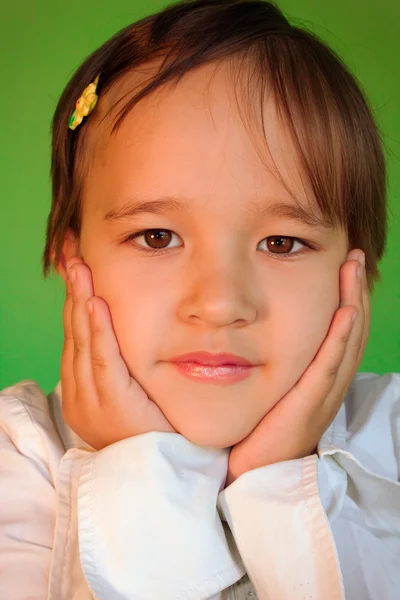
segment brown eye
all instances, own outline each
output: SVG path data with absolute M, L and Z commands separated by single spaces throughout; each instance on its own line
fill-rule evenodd
M 172 249 L 180 245 L 179 243 L 174 242 L 174 237 L 179 239 L 179 236 L 170 230 L 152 229 L 147 229 L 130 234 L 125 240 L 126 243 L 130 243 L 136 246 L 140 251 L 149 253 L 150 254 L 160 254 L 164 251 Z
M 312 247 L 301 239 L 287 236 L 271 236 L 264 238 L 259 244 L 265 246 L 260 249 L 268 256 L 282 260 L 292 260 L 298 255 L 311 248 Z
M 150 248 L 155 249 L 162 249 L 166 248 L 171 241 L 172 237 L 172 232 L 165 230 L 149 230 L 143 234 L 144 239 L 146 243 Z
M 294 242 L 294 238 L 285 237 L 277 236 L 271 236 L 273 237 L 266 238 L 267 242 L 267 246 L 268 250 L 273 251 L 271 252 L 282 254 L 290 252 L 292 250 Z
M 170 230 L 154 229 L 146 229 L 130 234 L 124 241 L 135 246 L 139 250 L 150 255 L 156 255 L 173 249 L 182 246 L 181 240 L 177 234 Z M 266 248 L 260 248 L 263 252 L 273 258 L 278 257 L 282 260 L 295 258 L 297 254 L 301 254 L 305 251 L 312 249 L 311 245 L 298 238 L 286 236 L 269 236 L 261 241 L 259 245 L 266 244 Z M 299 246 L 295 249 L 296 244 Z

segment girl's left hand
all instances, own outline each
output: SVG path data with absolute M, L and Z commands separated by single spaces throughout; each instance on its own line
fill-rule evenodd
M 364 266 L 360 280 L 357 276 L 359 265 L 358 258 L 365 255 L 360 249 L 351 251 L 341 269 L 340 273 L 341 307 L 336 311 L 327 335 L 314 359 L 295 385 L 267 414 L 249 435 L 233 447 L 230 453 L 227 478 L 225 486 L 229 485 L 243 473 L 253 469 L 275 463 L 304 457 L 313 454 L 323 434 L 332 422 L 344 400 L 351 382 L 360 366 L 369 334 L 370 318 L 370 303 Z M 356 314 L 355 323 L 351 322 L 352 313 Z

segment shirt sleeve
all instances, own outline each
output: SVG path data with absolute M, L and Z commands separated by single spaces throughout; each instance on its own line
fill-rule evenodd
M 94 596 L 99 600 L 108 600 L 112 598 L 162 598 L 166 600 L 181 598 L 197 600 L 209 598 L 238 580 L 245 573 L 235 545 L 231 546 L 217 510 L 217 496 L 226 479 L 228 454 L 226 450 L 205 449 L 193 444 L 179 434 L 152 432 L 120 441 L 97 452 L 78 449 L 70 449 L 62 459 L 59 478 L 60 529 L 56 536 L 56 553 L 61 547 L 68 556 L 72 556 L 74 540 L 66 535 L 67 527 L 62 524 L 62 506 L 71 501 L 71 513 L 68 517 L 69 531 L 76 530 L 80 561 L 86 580 Z M 54 599 L 70 598 L 61 584 L 63 567 L 60 563 L 58 568 L 53 569 L 50 587 Z
M 47 399 L 34 382 L 28 381 L 9 388 L 18 395 L 9 395 L 5 389 L 0 396 L 0 598 L 18 600 L 112 600 L 116 598 L 152 598 L 197 600 L 218 597 L 220 591 L 239 580 L 245 572 L 227 523 L 221 521 L 216 507 L 218 493 L 225 483 L 228 451 L 200 448 L 178 434 L 152 432 L 124 440 L 97 452 L 92 449 L 72 448 L 66 452 L 52 421 Z
M 249 576 L 260 599 L 301 600 L 305 598 L 323 598 L 327 600 L 344 600 L 343 584 L 335 545 L 327 517 L 320 500 L 317 479 L 317 455 L 302 459 L 282 462 L 246 472 L 219 494 L 218 505 L 221 514 L 227 521 L 231 529 Z
M 37 427 L 33 427 L 30 415 L 17 398 L 1 396 L 0 403 L 0 598 L 16 600 L 43 600 L 47 598 L 47 592 L 55 524 L 56 494 L 52 479 L 52 475 L 46 455 L 46 447 L 41 437 L 40 430 L 44 415 L 38 414 Z M 5 412 L 13 416 L 12 426 L 8 426 L 2 416 Z
M 336 420 L 327 431 L 319 454 L 258 468 L 243 474 L 219 494 L 218 507 L 221 517 L 228 522 L 248 573 L 260 598 L 267 600 L 300 600 L 304 598 L 322 598 L 326 600 L 357 600 L 364 597 L 373 600 L 397 600 L 400 587 L 400 484 L 398 479 L 400 464 L 400 374 L 361 374 L 355 381 Z

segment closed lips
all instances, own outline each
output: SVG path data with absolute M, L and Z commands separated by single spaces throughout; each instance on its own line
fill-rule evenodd
M 208 352 L 195 352 L 177 356 L 171 359 L 171 362 L 184 363 L 194 363 L 205 366 L 225 366 L 229 365 L 234 366 L 254 366 L 253 363 L 243 357 L 237 355 L 226 353 L 213 354 Z

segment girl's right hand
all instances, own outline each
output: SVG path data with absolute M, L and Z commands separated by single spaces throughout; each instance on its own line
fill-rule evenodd
M 121 440 L 150 431 L 176 432 L 160 409 L 130 375 L 127 367 L 120 353 L 119 346 L 112 325 L 111 315 L 107 304 L 102 298 L 93 296 L 93 287 L 90 269 L 80 258 L 73 258 L 68 263 L 68 275 L 75 273 L 74 283 L 67 275 L 66 297 L 63 313 L 64 339 L 61 363 L 62 408 L 64 420 L 87 444 L 98 450 Z M 93 312 L 89 314 L 87 302 L 90 298 L 93 305 Z

